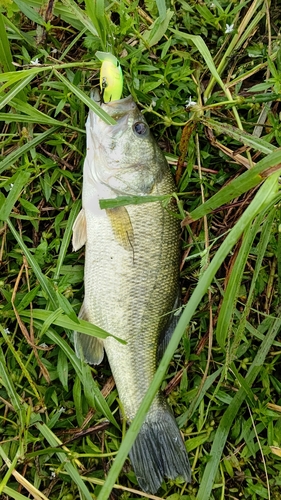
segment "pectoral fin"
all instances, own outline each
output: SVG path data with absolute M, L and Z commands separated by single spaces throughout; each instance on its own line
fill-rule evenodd
M 115 239 L 125 250 L 133 250 L 134 242 L 134 235 L 133 228 L 129 214 L 125 207 L 114 207 L 116 208 L 106 209 L 106 212 L 109 218 Z
M 85 213 L 84 209 L 81 209 L 73 225 L 73 235 L 72 239 L 73 249 L 75 251 L 79 250 L 83 245 L 85 245 L 87 239 L 86 226 L 86 220 Z
M 101 339 L 85 334 L 75 331 L 74 334 L 74 344 L 76 355 L 81 359 L 90 364 L 100 364 L 103 359 L 104 355 L 104 351 L 103 342 Z M 88 320 L 84 304 L 83 304 L 81 308 L 80 312 L 78 316 L 81 319 Z

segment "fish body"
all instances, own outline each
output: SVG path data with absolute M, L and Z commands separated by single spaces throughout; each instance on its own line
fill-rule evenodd
M 160 201 L 104 210 L 99 208 L 99 200 L 103 198 L 114 198 L 119 195 L 161 195 L 171 193 L 175 190 L 174 182 L 163 154 L 151 136 L 147 123 L 130 96 L 124 99 L 103 105 L 104 109 L 117 121 L 116 125 L 108 125 L 90 111 L 87 126 L 87 153 L 84 164 L 83 181 L 82 209 L 73 227 L 73 245 L 75 250 L 86 244 L 84 280 L 85 295 L 80 314 L 81 317 L 126 341 L 125 346 L 110 336 L 103 341 L 78 332 L 74 334 L 75 349 L 78 356 L 92 364 L 100 363 L 105 349 L 128 424 L 132 421 L 150 385 L 156 370 L 159 339 L 168 327 L 169 314 L 173 309 L 178 295 L 179 261 L 179 222 L 173 213 L 175 209 L 172 202 L 167 210 Z M 154 399 L 140 432 L 130 453 L 130 457 L 139 483 L 143 490 L 154 493 L 158 490 L 165 475 L 173 479 L 180 475 L 190 482 L 190 469 L 185 447 L 175 421 L 167 405 L 160 393 Z

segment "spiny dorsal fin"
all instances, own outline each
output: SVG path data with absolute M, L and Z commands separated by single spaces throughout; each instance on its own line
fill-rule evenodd
M 86 226 L 86 220 L 85 213 L 84 209 L 81 209 L 73 225 L 73 235 L 72 239 L 73 249 L 75 251 L 79 250 L 83 245 L 85 245 L 87 239 Z
M 134 235 L 133 228 L 129 214 L 125 207 L 116 207 L 114 208 L 106 209 L 106 212 L 109 218 L 115 239 L 125 250 L 133 250 L 134 242 Z
M 86 362 L 90 364 L 100 364 L 103 359 L 104 355 L 103 341 L 101 339 L 85 334 L 75 331 L 74 334 L 74 344 L 76 355 L 81 359 Z M 88 320 L 87 314 L 83 303 L 80 311 L 78 317 L 81 319 Z

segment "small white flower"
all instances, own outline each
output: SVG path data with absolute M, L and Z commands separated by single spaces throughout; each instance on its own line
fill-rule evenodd
M 210 4 L 210 8 L 213 9 L 215 8 L 215 4 L 213 2 Z
M 55 471 L 51 471 L 51 477 L 50 475 L 51 479 L 52 479 L 56 478 L 56 474 Z
M 228 25 L 227 23 L 226 25 L 225 34 L 227 34 L 231 33 L 234 29 L 234 24 Z
M 51 53 L 55 54 L 59 51 L 55 48 L 51 50 Z
M 39 58 L 34 59 L 36 60 L 31 60 L 30 63 L 32 65 L 40 65 L 39 60 Z
M 152 107 L 155 107 L 156 105 L 156 99 L 152 99 L 151 104 Z
M 9 329 L 10 328 L 5 328 L 4 331 L 6 335 L 7 333 L 7 335 L 11 333 Z
M 193 107 L 197 105 L 197 102 L 192 100 L 192 98 L 190 95 L 187 101 L 186 99 L 185 106 L 186 104 L 186 108 Z
M 65 407 L 61 407 L 59 410 L 60 414 L 61 413 L 66 411 L 66 408 Z

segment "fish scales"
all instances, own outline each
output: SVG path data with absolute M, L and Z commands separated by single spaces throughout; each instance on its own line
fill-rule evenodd
M 116 126 L 108 126 L 94 115 L 89 116 L 87 134 L 87 155 L 85 160 L 83 178 L 83 208 L 74 225 L 73 245 L 76 249 L 86 243 L 84 276 L 85 294 L 80 316 L 127 342 L 125 346 L 110 336 L 102 341 L 75 331 L 75 352 L 89 363 L 98 364 L 102 359 L 104 346 L 128 423 L 132 421 L 150 385 L 156 370 L 159 337 L 166 328 L 178 294 L 179 262 L 179 221 L 173 214 L 175 207 L 171 201 L 167 210 L 160 201 L 105 210 L 99 209 L 99 198 L 115 198 L 119 194 L 159 195 L 171 193 L 176 189 L 164 156 L 152 138 L 144 118 L 130 97 L 102 106 L 118 121 Z M 182 475 L 186 482 L 190 480 L 189 463 L 179 431 L 166 403 L 159 392 L 152 404 L 130 456 L 140 485 L 145 491 L 156 492 L 165 476 L 172 478 Z

